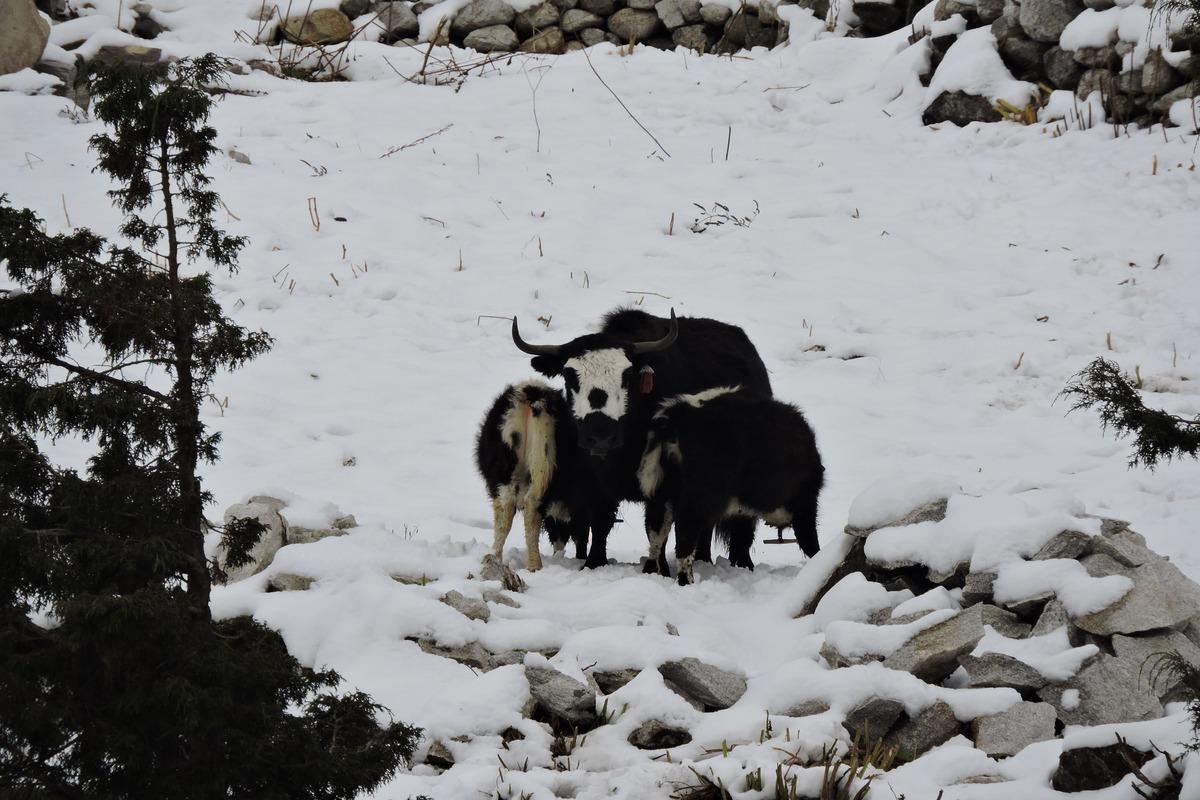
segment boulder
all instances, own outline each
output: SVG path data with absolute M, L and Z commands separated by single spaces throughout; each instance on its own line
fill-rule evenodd
M 228 525 L 236 520 L 253 520 L 262 524 L 265 529 L 258 541 L 250 550 L 250 562 L 234 568 L 226 567 L 227 552 L 223 542 L 218 549 L 217 560 L 226 574 L 226 582 L 231 583 L 245 578 L 264 570 L 272 561 L 275 554 L 286 542 L 286 525 L 278 511 L 266 504 L 253 502 L 232 505 L 224 512 L 224 524 Z
M 510 26 L 514 21 L 516 13 L 510 4 L 502 0 L 472 0 L 468 4 L 458 11 L 451 23 L 450 31 L 453 36 L 461 37 L 475 30 L 499 25 Z
M 158 48 L 138 45 L 105 45 L 98 50 L 93 60 L 108 65 L 122 64 L 131 65 L 153 65 L 162 61 L 162 50 Z
M 343 0 L 339 4 L 338 9 L 349 18 L 353 20 L 358 17 L 366 14 L 372 10 L 373 3 L 372 0 Z
M 1067 627 L 1068 640 L 1072 647 L 1077 647 L 1084 643 L 1084 637 L 1081 631 L 1072 624 L 1070 618 L 1061 602 L 1056 599 L 1052 599 L 1045 606 L 1029 634 L 1031 637 L 1044 635 L 1063 627 Z
M 809 699 L 798 703 L 776 714 L 780 716 L 795 717 L 802 717 L 811 716 L 824 713 L 830 710 L 830 706 L 825 701 L 818 699 Z
M 852 10 L 859 19 L 862 32 L 867 36 L 877 36 L 892 32 L 900 27 L 903 22 L 903 13 L 900 7 L 890 2 L 883 2 L 879 0 L 856 0 L 852 5 Z
M 586 731 L 595 727 L 600 721 L 596 712 L 596 694 L 590 687 L 554 669 L 527 666 L 525 672 L 534 706 L 534 712 L 548 719 L 553 727 L 564 732 Z
M 449 659 L 473 669 L 481 671 L 489 671 L 497 666 L 492 653 L 485 649 L 479 642 L 472 642 L 462 646 L 448 647 L 429 640 L 409 639 L 415 642 L 422 651 L 428 654 Z
M 561 13 L 553 3 L 547 1 L 517 14 L 515 19 L 516 29 L 522 38 L 526 38 L 541 30 L 559 25 Z
M 1016 37 L 1023 38 L 1028 38 L 1024 33 L 1014 15 L 1005 13 L 991 24 L 991 31 L 997 42 L 997 46 L 1001 46 L 1010 38 Z
M 955 15 L 961 15 L 965 20 L 969 28 L 977 27 L 979 20 L 977 9 L 974 2 L 960 2 L 960 0 L 938 0 L 935 5 L 934 16 L 935 21 L 941 21 L 948 20 Z
M 281 25 L 281 32 L 288 41 L 303 45 L 324 45 L 338 43 L 348 40 L 353 35 L 354 27 L 348 16 L 337 9 L 324 8 L 286 18 Z
M 990 25 L 1002 16 L 1005 4 L 1005 0 L 977 0 L 976 9 L 980 23 L 984 25 Z
M 483 557 L 479 576 L 482 581 L 499 581 L 506 591 L 521 592 L 526 588 L 525 582 L 498 557 L 492 553 L 488 553 Z
M 846 554 L 828 570 L 828 574 L 818 588 L 810 597 L 806 598 L 796 617 L 806 616 L 813 613 L 820 601 L 830 589 L 850 574 L 865 571 L 868 567 L 865 555 L 865 539 L 857 536 L 839 537 L 839 541 L 827 543 L 815 559 L 804 566 L 806 570 L 813 569 L 819 565 L 814 562 L 827 552 L 836 554 L 835 550 L 840 547 Z
M 464 46 L 481 53 L 504 52 L 511 52 L 517 49 L 520 43 L 516 33 L 506 25 L 494 25 L 474 30 L 465 36 L 463 42 Z
M 559 54 L 565 51 L 566 42 L 561 29 L 557 27 L 553 27 L 544 30 L 532 36 L 521 42 L 518 49 L 523 52 L 543 54 Z
M 666 662 L 659 667 L 659 671 L 665 680 L 670 682 L 676 691 L 708 710 L 720 710 L 731 707 L 740 699 L 747 689 L 747 684 L 744 676 L 706 664 L 692 657 L 688 657 L 679 661 Z
M 615 0 L 580 0 L 577 7 L 603 18 L 611 16 L 616 10 L 618 6 Z
M 1056 715 L 1054 707 L 1047 703 L 1037 703 L 1021 701 L 1000 713 L 979 718 L 972 723 L 975 747 L 992 757 L 1005 757 L 1017 754 L 1027 746 L 1036 742 L 1054 739 Z
M 1184 58 L 1176 65 L 1176 69 L 1188 80 L 1195 80 L 1200 79 L 1200 54 L 1194 53 L 1188 55 Z
M 702 24 L 680 26 L 672 31 L 672 40 L 675 45 L 690 48 L 700 53 L 710 52 L 719 37 L 712 32 L 709 26 Z
M 1116 603 L 1101 611 L 1079 618 L 1075 623 L 1082 629 L 1095 635 L 1128 634 L 1162 628 L 1180 628 L 1200 612 L 1200 587 L 1189 579 L 1176 567 L 1164 558 L 1156 557 L 1138 567 L 1126 567 L 1107 556 L 1098 554 L 1083 558 L 1082 562 L 1091 576 L 1124 575 L 1133 581 L 1133 588 Z
M 502 605 L 513 608 L 521 608 L 520 604 L 515 600 L 500 592 L 492 589 L 483 589 L 480 594 L 484 600 L 493 604 Z
M 893 699 L 871 696 L 858 704 L 848 712 L 843 722 L 843 726 L 852 739 L 865 743 L 883 739 L 904 713 L 904 705 Z
M 148 15 L 138 15 L 131 30 L 134 36 L 145 39 L 154 39 L 165 29 L 161 24 Z
M 1042 674 L 1028 664 L 1013 657 L 999 653 L 985 653 L 977 656 L 971 655 L 964 656 L 960 663 L 968 675 L 970 688 L 1011 688 L 1023 693 L 1033 691 L 1043 687 L 1049 682 Z
M 1121 60 L 1114 46 L 1110 45 L 1096 47 L 1086 47 L 1071 51 L 1074 59 L 1081 65 L 1090 69 L 1119 69 Z
M 1162 54 L 1161 50 L 1156 48 L 1150 51 L 1141 70 L 1141 91 L 1147 94 L 1156 96 L 1164 94 L 1182 83 L 1184 79 L 1180 73 L 1168 64 Z
M 1173 104 L 1181 100 L 1185 100 L 1196 96 L 1197 88 L 1195 84 L 1184 84 L 1152 102 L 1149 107 L 1151 111 L 1161 114 L 1167 113 Z
M 586 28 L 578 32 L 579 38 L 586 46 L 592 46 L 603 42 L 608 41 L 608 37 L 613 35 L 598 28 Z
M 50 35 L 50 25 L 38 12 L 33 0 L 0 0 L 0 40 L 0 75 L 11 74 L 31 67 L 40 60 Z
M 1023 29 L 1030 38 L 1039 42 L 1056 44 L 1066 26 L 1084 9 L 1080 0 L 1022 0 L 1018 19 Z
M 1076 94 L 1079 99 L 1083 100 L 1095 92 L 1101 92 L 1103 98 L 1107 98 L 1112 96 L 1115 85 L 1116 74 L 1110 69 L 1094 68 L 1084 72 L 1076 89 Z
M 999 45 L 998 50 L 1005 65 L 1018 79 L 1034 81 L 1038 80 L 1044 68 L 1044 60 L 1045 54 L 1049 49 L 1051 45 L 1033 40 L 1027 37 L 1014 35 L 1007 38 Z
M 425 758 L 424 763 L 441 770 L 447 770 L 454 766 L 455 762 L 454 756 L 445 744 L 439 740 L 435 740 L 430 746 Z
M 827 20 L 829 12 L 830 6 L 829 0 L 798 0 L 796 5 L 801 8 L 805 8 L 811 11 L 816 18 L 822 20 Z
M 1153 719 L 1163 715 L 1163 707 L 1157 696 L 1150 691 L 1146 675 L 1142 674 L 1139 663 L 1130 658 L 1121 658 L 1102 653 L 1066 682 L 1045 687 L 1038 692 L 1039 698 L 1058 707 L 1058 719 L 1068 725 L 1097 725 Z
M 685 25 L 699 23 L 703 20 L 700 14 L 700 0 L 660 0 L 653 6 L 658 16 L 670 31 Z
M 288 525 L 286 532 L 286 543 L 291 544 L 309 544 L 325 538 L 345 535 L 345 529 L 333 528 L 311 528 L 300 526 Z M 229 154 L 231 158 L 242 163 L 250 163 L 248 157 L 235 150 L 231 150 Z
M 945 621 L 918 633 L 900 648 L 884 659 L 883 664 L 887 668 L 910 672 L 928 683 L 939 683 L 958 668 L 960 658 L 970 653 L 983 637 L 982 605 L 976 605 L 962 611 Z
M 633 731 L 628 738 L 629 743 L 640 749 L 650 750 L 667 749 L 689 743 L 693 737 L 686 730 L 669 726 L 659 720 L 649 720 Z
M 1078 748 L 1065 750 L 1060 754 L 1058 766 L 1052 778 L 1052 787 L 1059 792 L 1093 791 L 1114 786 L 1132 771 L 1131 765 L 1139 768 L 1152 757 L 1152 753 L 1144 753 L 1121 742 L 1102 747 Z
M 415 37 L 419 34 L 419 24 L 417 16 L 406 3 L 390 1 L 378 4 L 375 8 L 376 16 L 373 23 L 383 28 L 382 40 L 388 43 L 404 38 Z
M 290 573 L 276 573 L 268 579 L 267 591 L 307 591 L 316 580 L 307 576 Z
M 1051 84 L 1057 89 L 1070 90 L 1075 89 L 1084 71 L 1082 67 L 1074 58 L 1072 53 L 1057 46 L 1052 46 L 1043 57 L 1044 70 Z M 1057 556 L 1041 554 L 1056 542 L 1052 541 L 1044 547 L 1034 556 L 1035 560 L 1039 558 L 1077 558 L 1082 554 Z M 1065 534 L 1078 534 L 1090 541 L 1090 536 L 1073 531 L 1065 531 L 1055 539 L 1059 539 Z M 1083 541 L 1085 548 L 1088 541 Z M 1071 544 L 1065 541 L 1060 544 Z
M 998 122 L 1003 118 L 993 107 L 991 101 L 984 97 L 973 95 L 960 91 L 942 92 L 922 113 L 923 124 L 931 125 L 943 122 L 949 122 L 959 126 L 964 126 L 976 121 L 987 122 Z
M 453 608 L 469 618 L 487 623 L 490 618 L 490 610 L 486 602 L 482 599 L 468 598 L 457 591 L 452 590 L 441 597 L 441 602 Z
M 914 760 L 929 750 L 944 743 L 959 733 L 961 726 L 950 706 L 939 700 L 913 717 L 906 719 L 890 731 L 885 738 L 884 744 L 895 749 L 896 764 L 902 764 Z
M 604 671 L 596 671 L 591 675 L 602 693 L 606 695 L 612 694 L 627 684 L 640 674 L 640 669 L 627 669 Z
M 1072 530 L 1063 530 L 1053 537 L 1032 556 L 1030 560 L 1069 559 L 1077 559 L 1090 552 L 1092 536 L 1084 532 Z M 1061 70 L 1069 68 L 1078 70 L 1079 65 L 1075 61 L 1072 51 L 1066 51 L 1056 45 L 1046 51 L 1043 60 L 1049 74 L 1051 61 L 1069 60 L 1070 65 L 1055 65 Z M 1074 79 L 1078 82 L 1078 74 Z
M 639 10 L 654 10 L 655 4 L 658 0 L 628 0 L 625 4 L 627 7 Z
M 578 34 L 585 29 L 591 28 L 598 29 L 604 24 L 604 20 L 598 16 L 582 9 L 570 9 L 562 14 L 560 27 L 565 34 L 572 35 Z M 590 45 L 599 42 L 585 42 Z
M 998 574 L 991 572 L 967 573 L 962 590 L 962 604 L 969 605 L 992 600 L 993 595 L 993 584 Z
M 703 22 L 712 26 L 723 27 L 732 15 L 732 10 L 725 6 L 712 4 L 702 4 L 700 7 L 700 14 Z
M 659 18 L 655 12 L 623 8 L 608 18 L 607 23 L 608 29 L 625 43 L 632 42 L 643 42 L 651 38 L 659 24 Z
M 735 48 L 743 48 L 750 49 L 757 46 L 772 48 L 775 42 L 776 36 L 775 28 L 763 24 L 757 16 L 744 11 L 734 14 L 726 25 L 722 45 L 724 50 L 729 50 L 731 45 Z
M 1187 700 L 1183 692 L 1184 688 L 1178 675 L 1165 667 L 1164 656 L 1175 654 L 1191 667 L 1200 668 L 1200 649 L 1182 632 L 1170 631 L 1165 633 L 1135 636 L 1113 635 L 1112 646 L 1115 655 L 1139 666 L 1142 684 L 1148 687 L 1163 703 Z
M 54 94 L 69 99 L 80 108 L 87 109 L 90 103 L 90 97 L 85 83 L 80 80 L 80 69 L 83 65 L 83 60 L 81 56 L 77 56 L 75 62 L 71 63 L 59 61 L 40 61 L 32 68 L 37 72 L 54 76 L 62 82 L 54 88 Z

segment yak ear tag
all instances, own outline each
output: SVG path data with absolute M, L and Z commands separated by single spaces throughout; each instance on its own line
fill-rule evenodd
M 654 369 L 647 365 L 640 368 L 640 384 L 639 388 L 641 394 L 649 394 L 653 391 L 654 381 Z

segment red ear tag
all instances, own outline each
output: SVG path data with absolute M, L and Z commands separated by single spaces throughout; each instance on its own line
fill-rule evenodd
M 654 379 L 654 372 L 653 368 L 647 365 L 642 367 L 640 371 L 640 392 L 643 394 L 649 394 L 653 391 Z

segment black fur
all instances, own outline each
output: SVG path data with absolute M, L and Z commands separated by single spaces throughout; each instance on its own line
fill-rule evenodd
M 715 397 L 696 407 L 684 402 L 673 403 L 654 418 L 646 452 L 658 445 L 663 478 L 653 497 L 647 499 L 647 515 L 660 520 L 668 504 L 674 516 L 677 559 L 693 555 L 697 543 L 710 537 L 713 528 L 725 520 L 748 518 L 740 515 L 728 517 L 729 504 L 736 499 L 742 506 L 766 513 L 785 508 L 791 515 L 790 523 L 778 527 L 792 527 L 802 551 L 810 557 L 818 551 L 817 526 L 818 496 L 824 482 L 824 470 L 812 430 L 798 407 L 740 391 Z M 665 558 L 656 565 L 648 562 L 646 571 L 664 571 Z M 672 445 L 678 448 L 679 459 L 668 455 Z M 681 572 L 680 584 L 687 582 Z
M 634 365 L 623 377 L 630 401 L 617 433 L 617 447 L 603 456 L 594 455 L 582 446 L 575 447 L 579 458 L 579 478 L 572 487 L 572 509 L 585 510 L 592 537 L 586 565 L 593 568 L 607 563 L 606 543 L 621 501 L 643 501 L 636 477 L 652 415 L 663 398 L 722 385 L 740 384 L 748 395 L 772 396 L 767 369 L 743 329 L 714 319 L 679 317 L 679 336 L 673 345 L 663 351 L 642 355 L 632 354 L 631 343 L 661 339 L 670 331 L 670 320 L 633 309 L 618 309 L 606 315 L 600 333 L 582 336 L 566 344 L 557 356 L 536 356 L 530 361 L 535 370 L 547 376 L 562 375 L 566 360 L 593 350 L 621 347 Z M 738 537 L 728 541 L 732 557 L 743 565 L 749 565 L 749 550 L 754 536 L 754 520 L 721 526 L 720 533 Z M 652 391 L 646 395 L 639 392 L 641 369 L 646 365 L 654 370 Z M 697 545 L 701 554 L 708 557 L 711 538 Z M 571 390 L 571 375 L 566 375 L 567 388 Z M 588 398 L 578 398 L 578 402 L 587 403 Z
M 578 470 L 575 433 L 566 399 L 560 391 L 524 384 L 526 399 L 532 402 L 542 401 L 546 411 L 533 410 L 533 414 L 548 413 L 555 420 L 556 465 L 550 483 L 539 507 L 542 524 L 551 542 L 557 548 L 574 539 L 577 559 L 586 558 L 587 540 L 586 516 L 575 512 L 570 499 Z M 501 433 L 505 416 L 513 404 L 517 387 L 509 385 L 496 399 L 487 413 L 476 437 L 475 458 L 477 470 L 485 482 L 489 498 L 496 500 L 502 487 L 513 483 L 518 457 L 503 439 Z M 549 507 L 556 502 L 565 507 L 570 517 L 569 521 L 562 521 L 548 516 Z

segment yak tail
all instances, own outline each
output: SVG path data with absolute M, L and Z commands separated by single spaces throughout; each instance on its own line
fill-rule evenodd
M 531 484 L 530 493 L 539 498 L 543 498 L 555 473 L 556 459 L 555 419 L 546 409 L 535 415 L 529 406 L 525 405 L 522 410 L 526 422 L 525 453 Z

